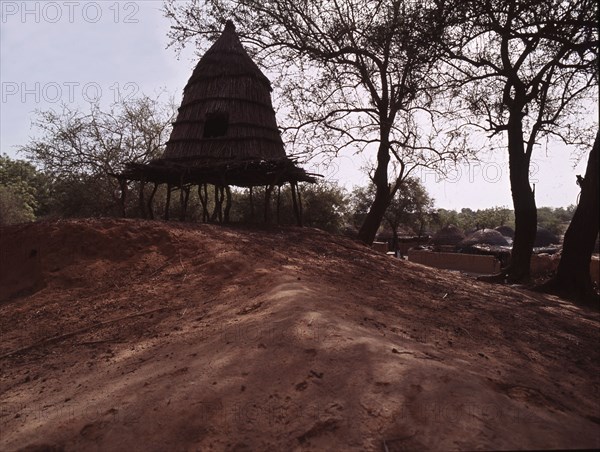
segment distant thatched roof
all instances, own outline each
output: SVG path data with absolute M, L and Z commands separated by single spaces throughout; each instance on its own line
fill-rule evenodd
M 462 241 L 465 237 L 464 233 L 457 227 L 453 225 L 449 225 L 444 227 L 439 231 L 432 237 L 431 242 L 434 245 L 442 246 L 447 245 L 455 245 Z
M 234 24 L 229 20 L 221 36 L 199 61 L 184 90 L 183 100 L 163 157 L 165 159 L 201 158 L 272 160 L 286 158 L 283 143 L 278 129 L 270 95 L 271 87 L 269 80 L 265 77 L 243 48 L 236 33 Z
M 383 224 L 380 228 L 377 234 L 377 240 L 388 240 L 393 238 L 393 230 L 387 224 Z M 407 236 L 411 236 L 411 237 L 416 235 L 410 226 L 403 225 L 399 225 L 396 230 L 398 237 Z
M 511 227 L 507 226 L 499 226 L 494 229 L 499 232 L 505 237 L 512 238 L 510 239 L 514 238 L 514 231 Z
M 560 244 L 560 239 L 555 234 L 548 230 L 540 227 L 538 227 L 536 233 L 534 245 L 536 247 L 543 247 L 548 246 L 552 244 Z
M 465 239 L 460 242 L 459 247 L 466 247 L 478 244 L 482 244 L 498 246 L 508 246 L 509 244 L 505 237 L 501 233 L 496 230 L 492 229 L 482 229 L 475 232 Z

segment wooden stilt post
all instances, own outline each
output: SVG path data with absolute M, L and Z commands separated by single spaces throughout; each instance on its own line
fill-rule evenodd
M 218 190 L 219 198 L 219 202 L 218 217 L 219 223 L 223 223 L 223 211 L 224 191 L 224 187 L 220 186 Z
M 170 207 L 171 193 L 172 187 L 170 183 L 168 183 L 167 186 L 167 195 L 165 208 L 164 219 L 166 221 L 170 220 L 169 219 L 169 211 Z
M 297 222 L 297 225 L 301 227 L 302 225 L 302 219 L 300 210 L 298 205 L 297 194 L 296 189 L 297 191 L 297 183 L 295 182 L 290 182 L 290 183 L 292 198 L 293 207 Z
M 148 216 L 150 219 L 154 219 L 153 204 L 153 200 L 159 185 L 159 184 L 155 182 L 154 185 L 153 189 L 147 203 L 148 212 Z
M 218 217 L 219 201 L 218 187 L 214 185 L 214 201 L 215 205 L 211 217 L 211 222 L 217 221 Z
M 222 210 L 224 195 L 224 191 L 223 187 L 219 186 L 215 186 L 215 207 L 210 221 L 216 221 L 223 222 L 223 210 Z
M 126 179 L 121 178 L 123 179 L 119 179 L 120 191 L 120 203 L 121 213 L 122 217 L 126 217 L 126 203 L 127 187 L 127 183 Z
M 225 223 L 229 223 L 230 219 L 230 213 L 232 201 L 232 196 L 231 189 L 229 185 L 226 185 L 225 188 L 226 200 L 224 212 L 224 221 Z
M 183 209 L 183 213 L 184 221 L 187 216 L 187 212 L 189 199 L 190 191 L 191 187 L 189 186 L 188 186 L 184 188 L 184 198 Z
M 205 220 L 204 215 L 204 204 L 202 190 L 202 184 L 199 184 L 197 188 L 198 196 L 198 198 L 200 202 L 200 206 L 202 210 L 202 222 L 206 221 Z
M 205 203 L 204 208 L 204 213 L 206 218 L 205 222 L 208 222 L 210 219 L 209 211 L 208 206 L 208 184 L 206 183 L 203 184 L 204 198 Z
M 207 196 L 207 189 L 206 184 L 202 184 L 198 186 L 198 194 L 202 209 L 202 221 L 204 222 L 208 222 L 209 218 L 209 214 L 207 204 L 208 201 Z
M 252 185 L 249 189 L 249 193 L 250 211 L 250 221 L 253 222 L 254 220 L 255 213 L 254 209 L 253 194 L 253 188 Z
M 280 215 L 281 195 L 281 185 L 278 185 L 277 195 L 276 214 L 277 224 L 280 224 Z
M 272 185 L 269 185 L 265 186 L 265 198 L 264 215 L 264 219 L 265 223 L 269 223 L 271 219 L 271 207 L 270 203 L 272 190 L 273 190 L 273 186 Z
M 180 221 L 185 221 L 184 200 L 184 195 L 185 195 L 184 191 L 183 180 L 183 175 L 180 179 L 179 188 L 180 213 L 179 215 Z
M 140 182 L 139 191 L 139 207 L 142 218 L 147 218 L 144 197 L 144 193 L 145 185 L 146 183 L 144 178 L 142 178 Z
M 300 219 L 299 224 L 300 222 L 299 226 L 303 226 L 303 206 L 300 185 L 296 183 L 298 200 L 299 214 Z

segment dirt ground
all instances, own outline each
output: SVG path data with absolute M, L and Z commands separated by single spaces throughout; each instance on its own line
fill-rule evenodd
M 0 228 L 0 450 L 183 451 L 343 450 L 348 451 L 550 449 L 600 447 L 600 316 L 551 296 L 479 282 L 454 272 L 433 269 L 381 255 L 352 241 L 307 228 L 263 229 L 104 219 L 38 223 Z

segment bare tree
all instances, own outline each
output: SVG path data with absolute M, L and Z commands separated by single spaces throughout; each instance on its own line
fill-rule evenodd
M 98 104 L 90 104 L 90 112 L 85 112 L 65 106 L 60 110 L 37 111 L 33 124 L 36 136 L 18 149 L 37 165 L 60 186 L 80 190 L 79 194 L 73 193 L 75 201 L 69 201 L 75 208 L 66 210 L 72 214 L 73 210 L 88 213 L 106 214 L 114 209 L 113 193 L 123 188 L 113 176 L 122 171 L 127 162 L 146 162 L 161 155 L 169 135 L 175 112 L 174 106 L 146 96 L 134 99 L 122 100 L 103 111 Z M 77 205 L 81 197 L 87 205 L 90 199 L 97 199 L 96 206 L 87 206 L 84 210 Z
M 147 96 L 139 98 L 127 100 L 111 105 L 109 109 L 103 111 L 97 103 L 91 103 L 89 113 L 63 105 L 61 112 L 55 110 L 37 111 L 32 124 L 38 135 L 25 145 L 20 147 L 19 151 L 27 155 L 31 161 L 43 167 L 46 172 L 59 176 L 83 173 L 108 175 L 120 172 L 126 162 L 145 162 L 160 155 L 169 136 L 175 109 Z
M 589 119 L 589 107 L 594 108 L 598 90 L 594 77 L 597 67 L 598 28 L 597 23 L 597 2 L 590 0 L 573 0 L 568 2 L 557 0 L 516 1 L 512 0 L 485 0 L 476 2 L 464 2 L 452 12 L 454 25 L 447 28 L 441 42 L 446 48 L 450 63 L 453 67 L 456 93 L 466 101 L 471 110 L 482 122 L 472 121 L 493 136 L 501 134 L 507 138 L 511 187 L 515 213 L 515 235 L 510 265 L 499 277 L 513 282 L 522 281 L 528 278 L 537 222 L 535 194 L 529 180 L 529 169 L 533 153 L 542 138 L 557 138 L 567 144 L 584 145 L 590 142 L 596 127 Z
M 278 0 L 266 2 L 258 0 L 223 0 L 180 2 L 167 0 L 164 7 L 165 15 L 173 21 L 169 35 L 172 44 L 181 47 L 192 40 L 201 47 L 220 30 L 226 19 L 235 21 L 241 40 L 275 81 L 280 108 L 286 112 L 284 127 L 286 141 L 292 145 L 296 154 L 318 154 L 337 155 L 342 152 L 372 152 L 376 160 L 371 177 L 376 189 L 376 194 L 359 232 L 359 238 L 366 243 L 372 242 L 386 210 L 401 184 L 421 166 L 442 169 L 447 162 L 459 160 L 466 143 L 460 133 L 449 124 L 442 126 L 441 115 L 437 108 L 449 100 L 435 95 L 441 93 L 436 73 L 440 55 L 434 39 L 441 31 L 446 8 L 431 1 L 384 0 L 375 2 L 368 0 L 340 0 L 329 2 Z

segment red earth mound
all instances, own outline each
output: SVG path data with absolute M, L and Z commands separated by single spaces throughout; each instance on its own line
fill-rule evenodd
M 600 447 L 599 315 L 546 295 L 482 283 L 453 272 L 432 269 L 380 255 L 359 244 L 312 229 L 266 229 L 103 219 L 38 223 L 0 228 L 0 450 L 363 450 L 468 450 Z

